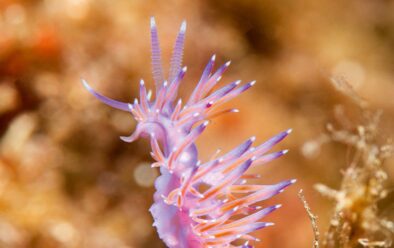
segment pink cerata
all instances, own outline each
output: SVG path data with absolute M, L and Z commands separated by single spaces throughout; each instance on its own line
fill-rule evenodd
M 249 184 L 248 180 L 259 176 L 247 173 L 249 168 L 268 162 L 285 154 L 287 150 L 266 154 L 272 147 L 286 137 L 291 131 L 290 129 L 280 133 L 262 144 L 253 147 L 254 136 L 224 155 L 219 155 L 219 149 L 210 161 L 202 162 L 198 159 L 198 152 L 195 141 L 206 128 L 212 117 L 228 112 L 239 112 L 235 109 L 215 111 L 218 106 L 232 99 L 253 86 L 254 81 L 244 84 L 239 81 L 233 82 L 219 89 L 212 91 L 230 64 L 226 63 L 214 71 L 215 54 L 208 62 L 197 85 L 186 103 L 177 98 L 177 92 L 186 72 L 186 67 L 182 67 L 182 61 L 186 27 L 186 22 L 183 22 L 176 40 L 170 64 L 169 77 L 165 78 L 163 71 L 157 30 L 154 18 L 151 18 L 150 28 L 151 34 L 153 76 L 156 88 L 155 99 L 151 100 L 151 93 L 147 91 L 143 80 L 140 81 L 140 97 L 132 103 L 119 102 L 108 98 L 96 92 L 83 80 L 84 86 L 100 101 L 112 107 L 131 113 L 138 123 L 136 130 L 132 135 L 120 138 L 126 142 L 132 142 L 141 137 L 149 138 L 152 149 L 151 155 L 155 161 L 151 167 L 159 167 L 161 174 L 155 181 L 154 203 L 150 209 L 158 234 L 169 248 L 231 247 L 253 248 L 251 244 L 259 240 L 248 233 L 274 224 L 269 222 L 263 222 L 259 220 L 282 205 L 277 205 L 264 208 L 255 205 L 281 192 L 296 181 L 295 179 L 285 181 L 272 185 Z

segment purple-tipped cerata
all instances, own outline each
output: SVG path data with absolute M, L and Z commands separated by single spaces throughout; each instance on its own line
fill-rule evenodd
M 231 62 L 226 63 L 214 72 L 215 55 L 211 57 L 187 103 L 182 103 L 181 99 L 177 100 L 177 91 L 187 69 L 182 66 L 183 49 L 187 22 L 182 23 L 174 48 L 168 79 L 164 77 L 157 31 L 155 20 L 151 18 L 151 35 L 153 76 L 156 86 L 155 99 L 152 100 L 143 80 L 140 81 L 140 98 L 131 103 L 115 101 L 97 93 L 83 80 L 84 85 L 94 96 L 107 105 L 131 113 L 138 123 L 135 133 L 120 139 L 130 143 L 140 137 L 149 138 L 152 147 L 153 167 L 160 167 L 161 174 L 155 181 L 156 192 L 154 196 L 154 203 L 150 209 L 159 235 L 168 247 L 174 248 L 227 247 L 252 247 L 250 243 L 259 240 L 248 233 L 274 224 L 259 221 L 266 215 L 280 207 L 280 205 L 263 208 L 255 205 L 281 192 L 296 180 L 285 181 L 272 185 L 247 184 L 247 180 L 258 177 L 258 175 L 247 174 L 249 168 L 268 162 L 285 154 L 287 150 L 266 154 L 270 149 L 288 135 L 292 130 L 284 131 L 259 146 L 253 146 L 255 138 L 251 138 L 227 153 L 220 156 L 218 151 L 210 161 L 200 162 L 195 141 L 206 128 L 210 118 L 228 112 L 237 112 L 236 108 L 223 111 L 214 110 L 220 105 L 232 99 L 251 87 L 254 81 L 241 85 L 240 81 L 236 81 L 214 91 L 213 89 Z M 234 241 L 243 241 L 241 246 L 234 245 Z

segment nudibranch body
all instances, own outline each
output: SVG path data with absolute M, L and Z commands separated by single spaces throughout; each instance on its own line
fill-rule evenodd
M 266 154 L 273 146 L 287 136 L 292 130 L 282 132 L 260 145 L 254 146 L 255 137 L 250 138 L 224 155 L 220 155 L 219 151 L 207 162 L 198 161 L 198 152 L 195 141 L 206 128 L 210 119 L 223 113 L 238 112 L 237 108 L 216 112 L 216 107 L 228 101 L 253 86 L 254 81 L 242 85 L 239 80 L 212 91 L 231 62 L 226 63 L 214 71 L 215 56 L 212 57 L 206 66 L 199 81 L 187 102 L 182 104 L 181 99 L 177 100 L 178 88 L 186 72 L 186 67 L 181 68 L 186 27 L 186 22 L 182 23 L 173 51 L 168 78 L 165 79 L 162 67 L 160 50 L 155 20 L 151 18 L 151 36 L 153 76 L 156 88 L 155 99 L 151 99 L 152 93 L 147 91 L 144 81 L 140 81 L 140 97 L 132 103 L 126 103 L 113 100 L 97 93 L 83 80 L 85 87 L 96 97 L 105 104 L 124 111 L 130 112 L 138 123 L 136 130 L 132 135 L 120 138 L 129 143 L 141 137 L 149 138 L 152 149 L 151 155 L 155 161 L 151 167 L 160 167 L 161 174 L 155 181 L 156 192 L 154 196 L 154 203 L 150 210 L 160 237 L 169 248 L 232 247 L 251 247 L 250 242 L 259 240 L 248 233 L 274 224 L 260 221 L 266 215 L 280 207 L 280 205 L 262 208 L 256 204 L 281 192 L 288 186 L 294 183 L 294 179 L 271 185 L 248 184 L 247 179 L 255 178 L 259 175 L 247 174 L 249 168 L 268 162 L 285 154 L 287 150 Z M 235 246 L 234 242 L 243 240 L 242 245 Z

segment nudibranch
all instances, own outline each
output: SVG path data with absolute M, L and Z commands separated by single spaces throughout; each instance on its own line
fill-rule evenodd
M 291 129 L 282 132 L 260 145 L 254 146 L 255 137 L 250 138 L 226 154 L 220 155 L 219 149 L 209 161 L 201 162 L 198 158 L 198 152 L 195 141 L 207 127 L 211 118 L 227 112 L 238 112 L 237 108 L 217 112 L 217 107 L 242 93 L 254 85 L 254 81 L 244 84 L 238 80 L 218 89 L 213 89 L 231 63 L 226 63 L 214 72 L 215 55 L 211 57 L 189 99 L 183 104 L 181 99 L 177 100 L 177 92 L 186 72 L 186 67 L 182 67 L 183 51 L 186 27 L 186 22 L 182 22 L 174 47 L 167 80 L 163 71 L 157 29 L 154 18 L 150 19 L 153 77 L 155 84 L 155 99 L 151 100 L 152 93 L 146 89 L 144 81 L 140 81 L 139 92 L 140 96 L 131 103 L 120 102 L 106 97 L 96 92 L 83 80 L 84 86 L 100 101 L 110 106 L 130 113 L 138 123 L 135 131 L 132 135 L 120 138 L 127 143 L 143 137 L 150 139 L 152 157 L 155 161 L 151 167 L 159 167 L 161 174 L 155 182 L 154 202 L 150 209 L 158 234 L 169 248 L 231 247 L 253 247 L 251 243 L 259 240 L 249 233 L 274 224 L 259 220 L 282 205 L 276 205 L 264 208 L 256 204 L 281 192 L 296 180 L 288 180 L 272 185 L 249 184 L 248 180 L 259 176 L 254 174 L 247 174 L 248 169 L 270 161 L 285 154 L 287 150 L 267 153 L 272 147 L 283 139 L 290 133 Z

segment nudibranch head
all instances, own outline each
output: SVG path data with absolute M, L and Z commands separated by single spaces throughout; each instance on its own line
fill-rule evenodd
M 150 141 L 152 149 L 151 155 L 155 161 L 151 167 L 160 167 L 161 174 L 155 182 L 156 192 L 154 198 L 155 202 L 150 210 L 154 218 L 154 225 L 157 229 L 160 237 L 168 247 L 175 248 L 189 247 L 193 248 L 206 247 L 218 248 L 225 247 L 251 247 L 250 242 L 259 241 L 250 232 L 273 225 L 273 223 L 259 221 L 264 217 L 282 205 L 276 205 L 263 208 L 256 204 L 282 192 L 288 186 L 295 183 L 294 179 L 271 185 L 249 184 L 249 180 L 256 179 L 260 175 L 248 174 L 250 168 L 266 163 L 287 153 L 287 150 L 268 153 L 274 145 L 281 141 L 290 133 L 291 129 L 282 132 L 260 145 L 254 147 L 255 137 L 250 138 L 232 150 L 221 156 L 217 151 L 212 158 L 205 162 L 198 161 L 198 152 L 195 141 L 207 127 L 209 120 L 222 114 L 238 112 L 238 109 L 216 110 L 218 106 L 234 98 L 254 85 L 255 81 L 241 85 L 240 79 L 218 89 L 214 89 L 231 62 L 227 62 L 214 71 L 215 55 L 210 58 L 197 85 L 186 103 L 177 98 L 177 92 L 186 72 L 186 67 L 182 67 L 183 49 L 187 22 L 182 23 L 174 46 L 168 78 L 164 78 L 157 30 L 155 20 L 151 18 L 151 36 L 153 77 L 156 89 L 154 101 L 151 99 L 152 93 L 146 89 L 144 81 L 140 81 L 139 98 L 132 103 L 120 102 L 106 97 L 96 92 L 83 80 L 85 87 L 98 99 L 109 106 L 131 113 L 138 123 L 134 134 L 120 138 L 129 143 L 141 137 L 147 137 Z M 235 246 L 234 241 L 244 240 L 243 245 Z

